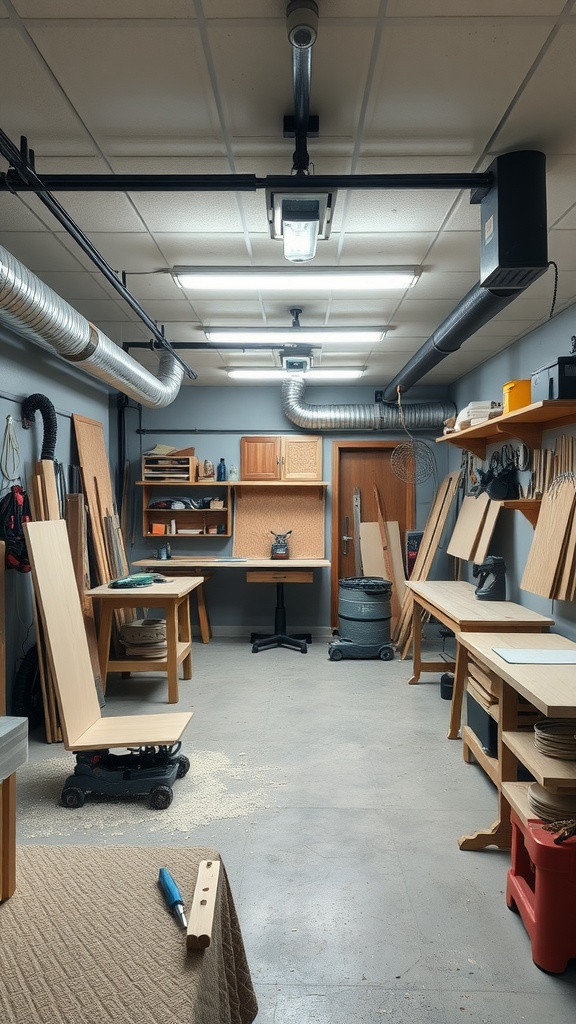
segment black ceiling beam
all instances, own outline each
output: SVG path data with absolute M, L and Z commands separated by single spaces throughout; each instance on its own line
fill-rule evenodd
M 340 189 L 363 190 L 452 190 L 468 189 L 483 192 L 492 186 L 493 178 L 492 173 L 419 173 L 352 175 L 272 175 L 261 178 L 251 174 L 216 174 L 212 175 L 186 174 L 145 175 L 141 174 L 47 174 L 40 177 L 35 173 L 22 175 L 19 168 L 15 165 L 0 175 L 0 190 L 16 192 L 55 192 L 60 191 L 113 192 L 195 192 L 256 191 L 260 189 L 273 189 L 277 191 L 291 191 L 301 188 L 305 191 L 311 188 L 329 190 Z M 12 163 L 2 146 L 2 132 L 0 132 L 0 152 Z

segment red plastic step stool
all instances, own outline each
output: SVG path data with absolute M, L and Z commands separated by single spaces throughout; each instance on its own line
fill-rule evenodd
M 510 909 L 517 909 L 530 937 L 533 961 L 542 970 L 552 973 L 561 973 L 566 969 L 569 959 L 576 956 L 576 839 L 570 839 L 556 846 L 553 834 L 544 830 L 542 821 L 530 819 L 525 825 L 511 809 L 512 836 L 511 867 L 507 875 L 506 902 Z

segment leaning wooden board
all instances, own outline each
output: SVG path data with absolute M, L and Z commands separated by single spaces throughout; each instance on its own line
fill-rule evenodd
M 490 501 L 489 496 L 485 492 L 477 497 L 465 496 L 462 502 L 452 535 L 446 549 L 448 554 L 461 559 L 468 560 L 473 558 L 482 529 Z

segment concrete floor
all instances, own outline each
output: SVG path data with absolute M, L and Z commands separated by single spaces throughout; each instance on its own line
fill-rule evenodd
M 257 1024 L 350 1024 L 358 1022 L 477 1022 L 499 1024 L 553 1020 L 555 1024 L 574 1024 L 576 960 L 562 976 L 547 976 L 532 964 L 529 940 L 519 917 L 508 910 L 503 895 L 510 854 L 498 851 L 460 852 L 457 837 L 490 824 L 496 816 L 495 790 L 478 766 L 463 764 L 460 742 L 446 739 L 450 703 L 440 698 L 438 680 L 426 675 L 420 686 L 407 686 L 411 662 L 328 661 L 326 641 L 313 642 L 306 656 L 284 649 L 252 654 L 249 643 L 215 638 L 209 645 L 194 644 L 194 680 L 181 683 L 179 710 L 195 709 L 183 748 L 223 755 L 232 768 L 221 791 L 221 811 L 190 827 L 161 835 L 150 830 L 162 812 L 146 812 L 141 822 L 108 832 L 71 825 L 59 836 L 20 834 L 18 841 L 209 845 L 219 850 L 231 881 L 260 1008 Z M 104 714 L 168 711 L 165 680 L 139 676 L 127 681 L 111 676 Z M 63 757 L 62 747 L 31 740 L 30 755 L 38 784 L 47 759 Z M 258 779 L 259 799 L 234 816 L 226 817 L 226 798 L 250 789 L 250 774 Z M 174 785 L 174 808 L 184 787 L 204 787 L 210 780 L 193 772 Z M 34 781 L 32 775 L 20 791 L 21 813 Z M 80 811 L 61 811 L 65 815 L 91 813 L 88 804 Z

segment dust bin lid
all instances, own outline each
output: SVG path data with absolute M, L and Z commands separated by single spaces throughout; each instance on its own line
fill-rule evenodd
M 374 593 L 391 593 L 392 587 L 392 582 L 380 577 L 347 577 L 339 580 L 339 586 L 345 589 L 355 590 Z

